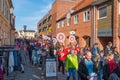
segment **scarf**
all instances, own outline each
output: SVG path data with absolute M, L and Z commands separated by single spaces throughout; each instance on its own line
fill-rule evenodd
M 114 60 L 110 60 L 109 62 L 108 60 L 108 64 L 110 69 L 110 75 L 116 67 L 115 61 Z

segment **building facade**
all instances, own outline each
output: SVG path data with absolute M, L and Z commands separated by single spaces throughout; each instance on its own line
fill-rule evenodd
M 82 0 L 84 1 L 80 2 L 69 11 L 62 17 L 56 21 L 57 27 L 57 33 L 62 32 L 65 34 L 66 38 L 64 43 L 65 45 L 70 44 L 69 39 L 70 34 L 71 36 L 70 32 L 72 31 L 76 32 L 75 33 L 76 40 L 80 47 L 83 47 L 87 45 L 90 46 L 91 44 L 91 39 L 92 35 L 91 31 L 92 23 L 92 6 L 93 0 Z
M 109 41 L 111 41 L 115 47 L 116 46 L 118 49 L 119 52 L 120 48 L 120 14 L 120 0 L 78 0 L 77 3 L 76 3 L 63 13 L 58 14 L 59 17 L 57 17 L 55 18 L 56 22 L 54 25 L 55 29 L 54 27 L 55 36 L 59 33 L 61 32 L 65 34 L 66 38 L 64 42 L 65 46 L 66 45 L 70 43 L 68 39 L 69 39 L 70 33 L 72 31 L 76 32 L 75 33 L 76 40 L 80 47 L 90 46 L 92 47 L 94 43 L 99 43 L 101 49 L 104 49 Z M 53 12 L 58 11 L 55 9 L 53 7 L 51 11 Z M 53 2 L 53 6 L 55 5 Z
M 30 39 L 34 39 L 35 37 L 35 31 L 33 30 L 21 30 L 17 32 L 18 34 L 17 38 L 23 38 Z
M 69 9 L 70 11 L 70 7 L 71 8 L 80 1 L 82 0 L 55 0 L 55 1 L 52 5 L 51 10 L 38 22 L 38 26 L 36 27 L 38 27 L 38 31 L 39 35 L 45 34 L 46 35 L 52 35 L 52 37 L 56 37 L 56 21 L 59 17 L 63 16 L 64 12 L 65 14 Z
M 15 35 L 14 37 L 15 27 L 15 16 L 13 12 L 13 5 L 11 0 L 0 0 L 0 46 L 3 45 L 13 45 L 14 43 Z

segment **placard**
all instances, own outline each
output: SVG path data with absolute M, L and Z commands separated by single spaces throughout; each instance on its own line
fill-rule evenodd
M 59 42 L 64 42 L 65 41 L 65 37 L 64 33 L 58 33 L 56 37 Z
M 56 58 L 52 58 L 48 57 L 47 59 L 46 57 L 46 77 L 56 77 L 57 75 L 57 69 Z
M 75 36 L 71 35 L 70 37 L 69 35 L 69 42 L 74 42 L 75 40 Z

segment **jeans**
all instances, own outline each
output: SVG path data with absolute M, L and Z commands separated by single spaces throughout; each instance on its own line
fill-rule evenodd
M 67 79 L 65 80 L 69 80 L 72 73 L 73 80 L 76 80 L 76 69 L 74 68 L 69 68 L 68 70 L 68 74 L 70 75 L 67 75 Z
M 100 69 L 99 76 L 98 75 L 98 80 L 104 80 L 102 79 L 103 75 L 103 69 Z
M 78 74 L 78 80 L 81 80 L 81 78 Z

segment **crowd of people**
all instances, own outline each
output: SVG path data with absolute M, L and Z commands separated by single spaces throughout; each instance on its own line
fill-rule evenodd
M 59 65 L 58 66 L 58 70 L 59 72 L 62 67 L 62 73 L 64 74 L 66 69 L 67 75 L 67 79 L 65 80 L 70 80 L 70 77 L 72 73 L 73 80 L 77 80 L 77 74 L 78 76 L 78 80 L 120 80 L 120 55 L 117 51 L 117 47 L 113 46 L 111 42 L 108 42 L 108 44 L 104 50 L 100 50 L 99 45 L 98 43 L 95 43 L 92 48 L 88 47 L 82 48 L 80 48 L 74 45 L 72 45 L 68 47 L 60 46 L 57 52 L 58 56 Z
M 40 39 L 42 40 L 36 41 L 18 40 L 16 43 L 16 48 L 20 49 L 19 50 L 20 62 L 21 72 L 24 73 L 24 65 L 26 65 L 30 63 L 31 65 L 36 66 L 40 64 L 42 64 L 43 67 L 45 67 L 45 62 L 46 57 L 56 57 L 58 60 L 58 72 L 62 72 L 63 75 L 66 75 L 67 73 L 67 77 L 66 80 L 70 80 L 71 74 L 73 78 L 73 80 L 110 80 L 120 80 L 120 55 L 117 51 L 117 47 L 113 46 L 112 43 L 113 42 L 108 42 L 108 44 L 104 50 L 100 50 L 99 45 L 100 44 L 96 43 L 91 48 L 87 46 L 85 47 L 81 47 L 81 48 L 77 45 L 75 45 L 71 44 L 66 46 L 66 47 L 62 45 L 53 45 L 53 43 L 49 40 L 44 40 Z

